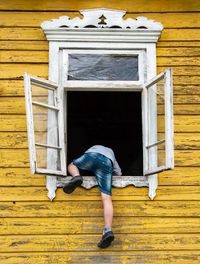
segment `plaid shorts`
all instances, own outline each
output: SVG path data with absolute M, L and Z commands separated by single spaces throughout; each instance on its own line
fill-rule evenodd
M 113 169 L 112 162 L 110 159 L 99 153 L 93 152 L 89 152 L 84 154 L 80 157 L 76 159 L 74 159 L 72 163 L 80 169 L 82 170 L 86 170 L 92 172 L 95 176 L 98 184 L 99 190 L 103 193 L 110 195 L 112 195 L 112 177 Z

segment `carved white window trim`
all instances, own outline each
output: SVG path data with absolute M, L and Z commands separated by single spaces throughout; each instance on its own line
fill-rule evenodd
M 68 17 L 62 17 L 48 21 L 43 22 L 41 26 L 49 42 L 49 79 L 57 83 L 62 82 L 62 56 L 60 51 L 64 49 L 89 49 L 98 50 L 102 49 L 119 50 L 140 50 L 145 52 L 146 60 L 146 81 L 152 79 L 156 74 L 156 44 L 163 28 L 162 24 L 148 19 L 144 17 L 138 17 L 135 19 L 123 19 L 123 17 L 126 13 L 126 11 L 101 8 L 79 11 L 83 15 L 83 19 L 78 17 L 71 19 Z M 152 175 L 147 177 L 143 176 L 137 177 L 114 177 L 113 182 L 113 186 L 124 187 L 130 184 L 137 186 L 149 186 L 149 198 L 154 199 L 157 186 L 157 175 Z M 57 182 L 57 177 L 47 176 L 47 188 L 49 192 L 48 195 L 51 200 L 55 197 L 55 191 L 57 187 L 62 186 L 62 181 Z M 97 184 L 93 180 L 92 182 L 90 177 L 85 177 L 83 185 L 86 188 L 90 188 Z M 69 180 L 69 177 L 67 177 L 64 181 Z

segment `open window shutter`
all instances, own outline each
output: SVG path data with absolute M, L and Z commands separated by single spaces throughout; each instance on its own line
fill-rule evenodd
M 144 85 L 145 92 L 147 97 L 146 103 L 147 105 L 146 109 L 147 131 L 145 151 L 146 157 L 147 155 L 144 173 L 146 175 L 150 175 L 155 174 L 162 171 L 172 169 L 174 168 L 174 161 L 173 138 L 173 102 L 172 79 L 172 69 L 167 69 Z
M 63 113 L 62 108 L 62 102 L 60 99 L 60 90 L 58 85 L 52 82 L 36 77 L 26 73 L 24 76 L 24 80 L 26 104 L 27 125 L 28 131 L 28 135 L 30 159 L 31 172 L 48 175 L 66 175 L 66 169 L 64 145 Z

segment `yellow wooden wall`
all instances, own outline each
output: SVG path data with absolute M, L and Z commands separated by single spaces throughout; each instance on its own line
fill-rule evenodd
M 199 11 L 200 5 L 198 0 L 151 0 L 106 1 L 102 0 L 85 1 L 67 0 L 42 0 L 38 1 L 34 0 L 0 0 L 0 7 L 0 149 L 0 264 L 69 263 L 102 264 L 106 263 L 125 264 L 143 263 L 154 264 L 158 263 L 191 264 L 200 263 L 200 218 L 200 156 L 200 55 L 200 15 Z M 48 44 L 40 27 L 40 22 L 64 15 L 73 17 L 78 15 L 78 10 L 98 7 L 124 9 L 128 11 L 128 16 L 134 18 L 142 15 L 163 23 L 164 29 L 157 50 L 158 72 L 169 66 L 173 66 L 174 76 L 175 147 L 175 170 L 160 175 L 157 196 L 153 202 L 148 199 L 146 188 L 138 188 L 130 187 L 123 189 L 114 189 L 113 195 L 115 214 L 113 228 L 116 238 L 113 246 L 105 250 L 100 250 L 95 246 L 101 235 L 103 223 L 101 202 L 97 188 L 87 191 L 83 189 L 76 190 L 72 195 L 68 196 L 59 189 L 54 203 L 48 201 L 44 177 L 30 175 L 26 128 L 25 105 L 22 76 L 25 71 L 46 78 L 48 73 Z

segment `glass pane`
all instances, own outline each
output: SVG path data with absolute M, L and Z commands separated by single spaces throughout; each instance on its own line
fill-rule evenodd
M 155 85 L 150 86 L 148 89 L 149 121 L 149 131 L 148 146 L 152 146 L 147 149 L 151 158 L 149 166 L 149 170 L 153 167 L 160 166 L 165 166 L 165 111 L 165 99 L 164 88 L 165 90 L 164 83 L 164 78 L 160 79 Z
M 100 55 L 102 54 L 70 54 L 69 59 L 68 80 L 132 80 L 136 81 L 139 79 L 138 74 L 138 56 L 124 55 L 106 54 Z
M 40 144 L 54 146 L 58 147 L 59 145 L 58 122 L 58 114 L 56 110 L 52 110 L 44 107 L 35 105 L 33 103 L 33 118 L 34 126 L 35 140 L 35 144 Z M 39 146 L 36 145 L 36 155 L 37 167 L 40 168 L 44 168 L 59 169 L 60 167 L 60 150 Z M 51 162 L 48 161 L 51 160 Z
M 33 83 L 31 84 L 32 94 L 32 101 L 36 101 L 42 103 L 48 104 L 52 106 L 55 106 L 54 94 L 54 90 L 51 90 L 40 86 L 37 84 Z
M 149 151 L 148 155 L 151 155 L 153 162 L 151 161 L 148 165 L 148 170 L 150 170 L 156 167 L 165 166 L 165 142 L 161 143 L 163 144 L 156 145 L 149 148 L 148 149 L 148 153 Z
M 50 144 L 51 141 L 51 145 L 58 146 L 58 122 L 57 111 L 53 110 L 43 107 L 35 105 L 33 105 L 33 115 L 34 129 L 36 141 L 36 143 L 45 144 Z
M 36 152 L 37 168 L 44 169 L 54 169 L 59 170 L 61 169 L 60 158 L 60 150 L 45 147 L 37 146 L 36 147 Z M 48 159 L 48 157 L 51 157 L 51 159 Z M 52 162 L 53 159 L 53 164 Z

